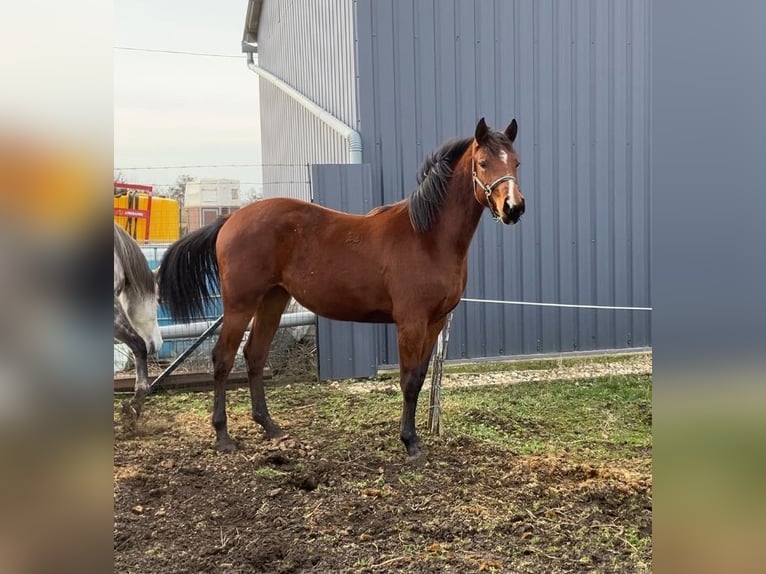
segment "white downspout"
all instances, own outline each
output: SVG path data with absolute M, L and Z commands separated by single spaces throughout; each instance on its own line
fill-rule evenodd
M 301 93 L 255 63 L 252 52 L 248 52 L 248 68 L 292 98 L 300 105 L 342 136 L 346 141 L 348 156 L 348 164 L 362 164 L 362 141 L 359 133 L 325 110 Z

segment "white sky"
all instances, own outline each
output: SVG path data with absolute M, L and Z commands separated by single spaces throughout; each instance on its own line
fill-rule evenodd
M 114 166 L 128 182 L 161 185 L 172 184 L 181 173 L 199 177 L 222 177 L 240 179 L 243 196 L 252 188 L 259 189 L 260 169 L 239 167 L 132 170 L 119 168 L 186 165 L 257 164 L 261 163 L 258 86 L 258 76 L 248 69 L 241 45 L 248 0 L 114 0 L 114 46 L 234 55 L 238 59 L 114 50 Z

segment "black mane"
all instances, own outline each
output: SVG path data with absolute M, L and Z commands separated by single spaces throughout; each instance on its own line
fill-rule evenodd
M 415 230 L 422 233 L 428 231 L 435 220 L 439 210 L 446 196 L 447 185 L 453 172 L 452 165 L 461 157 L 473 140 L 472 138 L 464 139 L 451 139 L 427 157 L 417 177 L 417 187 L 407 200 L 411 224 Z
M 474 138 L 459 139 L 455 138 L 446 142 L 439 148 L 427 157 L 417 177 L 417 187 L 407 200 L 411 224 L 416 231 L 422 233 L 428 231 L 434 222 L 446 196 L 448 183 L 453 173 L 453 165 L 465 152 Z M 489 132 L 482 146 L 487 148 L 492 154 L 499 154 L 500 151 L 512 149 L 512 144 L 502 132 Z

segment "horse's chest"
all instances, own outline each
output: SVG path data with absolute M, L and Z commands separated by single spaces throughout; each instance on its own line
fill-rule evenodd
M 423 270 L 413 269 L 411 275 L 411 280 L 408 291 L 423 302 L 427 306 L 433 309 L 436 314 L 444 314 L 454 308 L 458 303 L 466 286 L 467 274 L 463 266 L 458 265 L 440 269 L 438 273 Z

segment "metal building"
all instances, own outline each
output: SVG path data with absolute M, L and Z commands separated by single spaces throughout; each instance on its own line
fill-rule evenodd
M 264 172 L 264 196 L 283 195 L 298 197 L 348 211 L 399 201 L 414 190 L 416 174 L 427 154 L 451 136 L 470 137 L 480 116 L 497 129 L 503 129 L 514 116 L 519 122 L 520 185 L 527 199 L 527 213 L 519 226 L 507 228 L 484 218 L 471 247 L 466 297 L 493 300 L 649 307 L 651 253 L 649 171 L 650 0 L 580 1 L 572 0 L 250 0 L 242 47 L 250 55 L 250 68 L 259 74 Z M 477 358 L 651 346 L 651 321 L 647 311 L 533 307 L 462 302 L 455 311 L 450 338 L 450 358 Z M 320 325 L 320 370 L 333 377 L 368 374 L 374 367 L 398 362 L 394 327 L 333 324 L 330 328 Z

